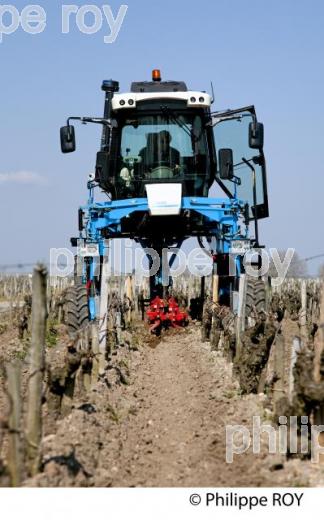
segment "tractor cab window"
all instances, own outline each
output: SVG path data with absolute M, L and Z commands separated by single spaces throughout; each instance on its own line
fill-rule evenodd
M 179 182 L 183 184 L 183 193 L 190 195 L 204 195 L 206 191 L 206 181 L 209 167 L 207 143 L 203 127 L 202 116 L 195 113 L 178 112 L 176 113 L 167 110 L 161 113 L 139 114 L 125 119 L 121 127 L 120 152 L 120 162 L 116 177 L 116 183 L 118 198 L 126 198 L 140 196 L 146 196 L 145 183 Z
M 243 158 L 252 163 L 256 173 L 256 190 L 257 212 L 258 218 L 264 218 L 268 216 L 268 207 L 265 163 L 263 152 L 249 147 L 249 125 L 253 120 L 253 111 L 245 110 L 241 111 L 239 110 L 229 115 L 225 112 L 224 113 L 214 114 L 213 122 L 215 146 L 217 151 L 223 148 L 229 148 L 233 150 L 234 170 L 234 176 L 233 180 L 224 180 L 219 177 L 219 172 L 217 172 L 216 179 L 227 195 L 241 199 L 249 204 L 249 209 L 250 219 L 254 219 L 254 211 L 253 182 L 251 169 L 244 163 Z

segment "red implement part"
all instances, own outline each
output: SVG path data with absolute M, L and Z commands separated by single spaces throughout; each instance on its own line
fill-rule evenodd
M 156 297 L 151 301 L 149 308 L 146 313 L 148 320 L 150 324 L 150 331 L 153 332 L 157 331 L 159 327 L 163 327 L 167 328 L 168 326 L 177 327 L 185 326 L 188 322 L 188 316 L 186 312 L 179 309 L 179 305 L 173 297 L 170 297 L 166 303 L 162 298 Z
M 167 319 L 167 315 L 165 311 L 165 304 L 164 300 L 156 296 L 151 302 L 149 308 L 146 313 L 150 324 L 150 331 L 153 332 L 157 330 Z
M 88 280 L 86 284 L 87 295 L 89 298 L 90 294 L 90 290 L 92 285 L 92 281 L 90 280 Z
M 171 296 L 168 302 L 168 313 L 171 326 L 175 327 L 179 327 L 184 326 L 187 324 L 188 320 L 188 316 L 186 312 L 185 311 L 181 311 L 178 304 L 174 298 L 172 297 Z

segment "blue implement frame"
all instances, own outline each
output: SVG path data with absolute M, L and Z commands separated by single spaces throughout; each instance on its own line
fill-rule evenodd
M 94 186 L 89 183 L 89 195 L 88 204 L 80 208 L 83 216 L 83 228 L 80 232 L 79 239 L 80 243 L 93 245 L 97 247 L 98 255 L 89 256 L 87 261 L 88 271 L 83 266 L 83 281 L 89 284 L 89 288 L 94 286 L 96 271 L 100 266 L 100 259 L 108 254 L 108 246 L 107 241 L 121 236 L 121 220 L 135 212 L 149 212 L 148 198 L 139 198 L 98 202 L 94 202 Z M 249 232 L 248 225 L 242 226 L 240 220 L 244 214 L 245 202 L 240 199 L 195 197 L 182 197 L 181 211 L 186 210 L 194 211 L 206 218 L 208 223 L 208 234 L 216 238 L 216 254 L 229 254 L 232 240 L 249 238 Z M 100 298 L 100 288 L 89 290 L 89 307 L 90 319 L 94 320 L 98 315 L 98 295 Z M 238 258 L 235 258 L 236 275 L 240 276 L 241 265 Z M 105 232 L 103 237 L 103 229 Z

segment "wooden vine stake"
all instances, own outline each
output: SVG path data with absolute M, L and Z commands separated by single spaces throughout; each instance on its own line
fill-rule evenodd
M 6 364 L 7 389 L 9 400 L 9 428 L 8 451 L 8 466 L 11 482 L 11 486 L 16 487 L 20 486 L 22 481 L 23 469 L 23 455 L 21 443 L 21 434 L 20 430 L 21 426 L 21 412 L 22 408 L 21 403 L 21 365 L 19 361 Z
M 26 430 L 27 452 L 27 461 L 29 472 L 32 476 L 38 472 L 40 460 L 40 446 L 42 435 L 42 400 L 43 380 L 45 364 L 45 344 L 46 332 L 47 310 L 46 290 L 47 278 L 47 269 L 42 265 L 38 265 L 34 270 L 33 276 L 32 295 L 32 317 L 31 334 L 30 363 L 28 387 Z

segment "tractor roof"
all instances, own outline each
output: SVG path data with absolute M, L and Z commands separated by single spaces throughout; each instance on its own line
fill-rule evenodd
M 159 90 L 152 92 L 135 92 L 115 94 L 112 100 L 112 109 L 115 111 L 125 109 L 136 108 L 137 103 L 152 100 L 177 100 L 186 102 L 188 108 L 209 108 L 211 105 L 211 96 L 205 92 L 193 91 L 181 91 Z
M 184 101 L 187 103 L 187 107 L 204 108 L 210 108 L 212 101 L 210 96 L 204 92 L 194 91 L 189 91 L 185 82 L 181 81 L 162 81 L 160 69 L 154 69 L 152 73 L 152 81 L 133 82 L 131 85 L 131 93 L 115 94 L 112 100 L 112 109 L 115 111 L 125 109 L 135 108 L 138 102 L 159 100 L 163 101 L 167 100 Z
M 149 92 L 184 92 L 189 91 L 185 83 L 181 81 L 153 81 L 149 82 L 145 81 L 143 82 L 133 82 L 131 85 L 131 92 L 137 93 L 142 92 L 140 93 Z

